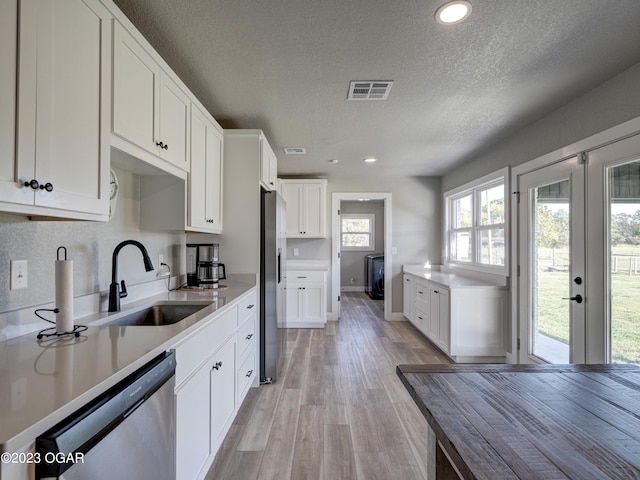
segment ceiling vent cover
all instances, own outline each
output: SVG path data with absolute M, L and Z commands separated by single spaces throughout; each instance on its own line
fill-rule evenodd
M 350 100 L 386 100 L 393 84 L 393 81 L 351 81 L 350 84 L 348 98 Z
M 306 154 L 306 149 L 302 147 L 287 147 L 283 149 L 286 155 L 293 155 Z

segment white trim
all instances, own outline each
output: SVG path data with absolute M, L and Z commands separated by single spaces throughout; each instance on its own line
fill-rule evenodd
M 371 213 L 341 213 L 340 218 L 341 250 L 348 251 L 375 251 L 375 214 Z M 342 219 L 359 219 L 361 218 L 369 220 L 369 228 L 368 232 L 342 232 Z M 342 235 L 345 233 L 365 233 L 369 235 L 369 245 L 365 246 L 346 246 L 342 245 Z
M 512 190 L 517 192 L 520 190 L 518 180 L 520 176 L 525 174 L 572 157 L 582 152 L 594 150 L 606 145 L 617 142 L 640 133 L 640 116 L 585 138 L 514 167 L 511 170 L 511 180 Z M 517 363 L 519 354 L 517 348 L 517 341 L 520 336 L 519 331 L 520 322 L 519 309 L 519 296 L 520 284 L 518 274 L 518 262 L 519 258 L 518 241 L 520 234 L 517 230 L 519 219 L 517 206 L 511 209 L 510 224 L 513 234 L 510 238 L 512 260 L 510 269 L 511 275 L 510 327 L 511 333 L 511 352 L 507 352 L 507 362 L 512 363 Z
M 509 243 L 510 233 L 509 217 L 511 208 L 510 181 L 510 167 L 505 167 L 443 193 L 443 212 L 444 226 L 442 234 L 442 256 L 445 265 L 459 269 L 482 272 L 505 277 L 509 275 L 510 263 L 510 253 L 506 247 Z M 450 256 L 450 239 L 451 221 L 450 200 L 460 197 L 467 193 L 472 195 L 472 205 L 474 220 L 477 215 L 478 209 L 475 192 L 486 187 L 497 186 L 503 179 L 504 193 L 504 209 L 505 261 L 504 266 L 484 264 L 476 262 L 467 262 L 451 261 Z M 482 229 L 475 223 L 470 229 L 475 233 Z M 475 255 L 478 255 L 477 249 L 474 245 Z M 473 242 L 477 242 L 474 235 Z
M 344 292 L 364 292 L 366 291 L 366 287 L 364 286 L 344 286 L 346 287 L 341 287 L 341 291 Z
M 372 200 L 384 200 L 384 254 L 385 258 L 384 271 L 385 278 L 384 297 L 384 318 L 388 320 L 392 318 L 392 266 L 393 262 L 392 249 L 392 194 L 378 192 L 374 193 L 360 192 L 352 192 L 346 193 L 332 192 L 331 215 L 332 231 L 331 276 L 331 316 L 338 320 L 339 312 L 338 296 L 340 295 L 340 262 L 338 258 L 338 252 L 340 252 L 340 219 L 338 213 L 342 201 L 356 201 L 364 196 Z

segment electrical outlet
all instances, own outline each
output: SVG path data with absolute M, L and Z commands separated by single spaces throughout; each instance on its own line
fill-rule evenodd
M 25 289 L 28 285 L 28 264 L 27 260 L 12 260 L 10 263 L 10 290 Z
M 158 271 L 162 266 L 162 263 L 164 263 L 164 256 L 163 254 L 159 254 L 158 257 L 158 263 L 157 267 Z
M 355 284 L 356 282 L 355 278 L 352 277 L 350 280 L 351 285 L 352 284 Z
M 295 257 L 299 256 L 299 249 L 296 247 L 294 247 L 293 250 L 293 256 Z

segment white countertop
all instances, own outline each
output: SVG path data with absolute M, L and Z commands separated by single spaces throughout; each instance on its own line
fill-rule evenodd
M 403 272 L 417 277 L 422 278 L 446 287 L 453 288 L 506 288 L 503 286 L 494 284 L 484 281 L 477 280 L 465 277 L 458 274 L 436 270 L 418 265 L 403 265 Z
M 77 338 L 70 336 L 57 339 L 37 341 L 35 333 L 21 336 L 0 343 L 0 383 L 4 392 L 4 398 L 0 405 L 0 451 L 12 452 L 26 444 L 100 394 L 185 337 L 194 333 L 207 322 L 197 323 L 217 311 L 224 311 L 225 307 L 255 287 L 255 275 L 236 275 L 224 282 L 230 287 L 215 294 L 211 291 L 197 292 L 173 291 L 123 306 L 121 314 L 160 301 L 211 301 L 210 305 L 197 312 L 190 318 L 172 325 L 162 326 L 91 326 Z M 88 324 L 118 313 L 103 312 L 80 319 L 75 323 Z

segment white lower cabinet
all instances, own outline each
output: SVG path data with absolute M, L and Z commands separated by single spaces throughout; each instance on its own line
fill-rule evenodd
M 484 362 L 489 363 L 504 362 L 507 349 L 507 325 L 508 291 L 500 286 L 482 285 L 474 281 L 465 282 L 474 286 L 458 285 L 449 286 L 426 279 L 422 277 L 404 273 L 403 311 L 408 320 L 444 353 L 456 362 Z
M 403 313 L 406 318 L 414 324 L 414 310 L 415 288 L 415 281 L 413 276 L 407 274 L 403 274 Z
M 175 346 L 176 358 L 176 475 L 176 479 L 203 479 L 211 465 L 250 387 L 256 384 L 256 314 L 257 294 L 255 289 L 239 299 L 222 313 L 214 313 L 210 319 L 201 321 L 207 323 L 191 336 Z
M 286 291 L 286 323 L 288 328 L 322 328 L 326 322 L 326 273 L 323 271 L 311 271 L 287 270 Z
M 203 365 L 190 380 L 176 390 L 176 479 L 196 479 L 206 463 L 210 453 L 210 394 L 209 369 Z
M 236 376 L 235 359 L 235 353 L 236 343 L 235 338 L 228 342 L 214 355 L 210 370 L 211 414 L 211 440 L 212 450 L 216 450 L 221 443 L 226 433 L 226 426 L 232 421 L 236 405 L 235 400 L 236 395 L 235 380 Z

